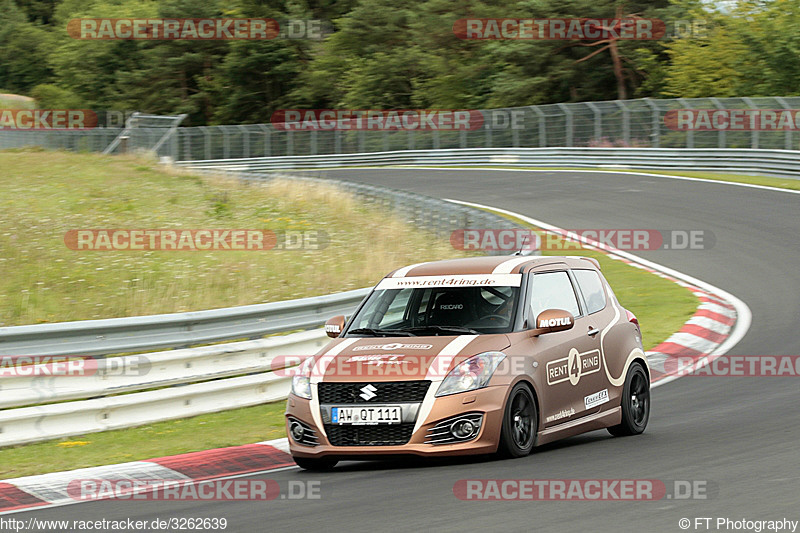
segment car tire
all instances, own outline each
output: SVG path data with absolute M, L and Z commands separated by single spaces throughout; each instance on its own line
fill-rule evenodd
M 645 429 L 649 420 L 650 408 L 650 383 L 646 372 L 640 363 L 634 362 L 629 368 L 625 382 L 621 400 L 622 414 L 621 424 L 607 428 L 613 436 L 627 436 L 641 434 Z
M 538 413 L 533 396 L 529 387 L 523 383 L 518 383 L 513 388 L 508 398 L 504 412 L 498 451 L 503 457 L 522 457 L 530 454 L 535 444 L 538 427 Z
M 338 460 L 327 458 L 311 458 L 293 457 L 293 459 L 300 468 L 311 471 L 327 471 L 332 469 L 338 462 Z

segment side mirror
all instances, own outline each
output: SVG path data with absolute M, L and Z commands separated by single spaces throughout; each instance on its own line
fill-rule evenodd
M 574 317 L 570 312 L 560 309 L 547 309 L 539 314 L 536 318 L 535 328 L 531 331 L 534 335 L 538 335 L 568 330 L 574 326 Z
M 332 338 L 337 338 L 340 334 L 344 328 L 345 324 L 345 316 L 339 315 L 328 319 L 325 324 L 325 331 L 328 336 Z

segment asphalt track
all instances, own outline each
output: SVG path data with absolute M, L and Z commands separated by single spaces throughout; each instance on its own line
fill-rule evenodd
M 654 390 L 651 421 L 644 436 L 614 439 L 602 430 L 540 448 L 529 457 L 513 460 L 485 458 L 440 462 L 412 461 L 341 464 L 333 473 L 308 473 L 294 468 L 257 476 L 277 480 L 284 488 L 289 480 L 320 480 L 320 500 L 277 500 L 270 502 L 222 502 L 198 503 L 103 501 L 16 514 L 17 519 L 142 519 L 181 517 L 226 517 L 229 531 L 638 531 L 678 532 L 680 518 L 712 517 L 711 532 L 718 517 L 754 520 L 800 520 L 800 418 L 798 378 L 685 377 Z M 329 177 L 373 183 L 435 196 L 482 203 L 518 212 L 564 228 L 705 229 L 715 233 L 716 243 L 710 250 L 634 252 L 640 256 L 698 278 L 734 294 L 748 304 L 753 314 L 751 330 L 728 355 L 800 354 L 800 292 L 798 195 L 731 185 L 617 173 L 528 171 L 524 172 L 437 170 L 347 170 L 327 173 Z M 706 480 L 710 488 L 707 500 L 636 502 L 489 502 L 459 501 L 452 492 L 457 479 L 496 479 L 615 479 Z

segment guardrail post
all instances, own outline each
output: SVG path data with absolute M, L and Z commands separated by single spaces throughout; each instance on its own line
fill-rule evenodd
M 566 123 L 565 140 L 566 138 L 565 145 L 567 147 L 573 147 L 574 145 L 573 141 L 574 135 L 573 113 L 566 104 L 559 103 L 555 104 L 564 112 Z
M 342 154 L 342 131 L 337 128 L 334 132 L 334 154 Z
M 310 154 L 315 156 L 318 152 L 317 151 L 317 136 L 318 132 L 316 130 L 312 130 L 310 133 Z
M 439 149 L 440 147 L 440 133 L 438 129 L 434 129 L 436 130 L 433 130 L 433 149 Z
M 285 133 L 286 137 L 286 156 L 294 155 L 294 131 L 288 131 Z

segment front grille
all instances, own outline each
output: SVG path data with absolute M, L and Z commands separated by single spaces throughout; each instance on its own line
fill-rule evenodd
M 385 446 L 404 445 L 409 441 L 413 432 L 414 423 L 400 423 L 402 424 L 360 426 L 324 424 L 328 439 L 333 446 Z
M 373 403 L 410 402 L 422 402 L 426 394 L 431 382 L 427 380 L 413 381 L 383 382 L 331 383 L 322 382 L 318 384 L 319 401 L 324 404 L 335 403 L 362 403 L 366 402 L 361 396 L 363 387 L 370 385 L 375 388 L 374 395 L 371 399 Z

